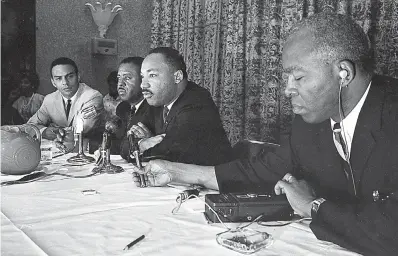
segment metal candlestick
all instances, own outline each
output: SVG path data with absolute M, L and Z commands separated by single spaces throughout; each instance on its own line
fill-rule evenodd
M 82 133 L 79 133 L 78 136 L 78 141 L 79 145 L 78 154 L 68 159 L 67 162 L 75 164 L 80 164 L 85 163 L 83 164 L 95 162 L 95 160 L 93 157 L 87 156 L 84 154 L 83 141 L 83 137 Z

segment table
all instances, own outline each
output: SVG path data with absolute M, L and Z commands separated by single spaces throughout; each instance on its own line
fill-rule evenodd
M 216 242 L 215 236 L 226 229 L 220 224 L 208 224 L 203 216 L 204 202 L 198 199 L 191 199 L 182 205 L 176 215 L 171 212 L 176 205 L 176 197 L 181 189 L 169 187 L 147 188 L 137 188 L 132 182 L 130 165 L 118 156 L 111 156 L 112 163 L 123 167 L 127 171 L 117 174 L 101 174 L 87 178 L 68 178 L 60 176 L 53 176 L 30 183 L 1 187 L 1 255 L 109 255 L 234 255 L 243 255 L 223 247 Z M 358 255 L 333 244 L 317 240 L 306 223 L 295 223 L 284 227 L 263 227 L 253 224 L 251 228 L 266 231 L 273 236 L 274 241 L 271 246 L 252 255 Z M 48 173 L 56 171 L 76 175 L 90 174 L 94 164 L 82 166 L 62 166 L 73 153 L 52 160 L 52 164 L 45 166 Z M 124 246 L 145 233 L 146 238 L 127 251 L 123 251 Z M 95 189 L 98 194 L 84 195 L 82 190 Z M 238 225 L 227 223 L 231 227 Z

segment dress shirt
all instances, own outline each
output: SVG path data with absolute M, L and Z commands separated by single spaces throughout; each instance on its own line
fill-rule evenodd
M 347 161 L 350 157 L 351 147 L 355 129 L 359 114 L 361 110 L 369 91 L 371 85 L 371 81 L 362 97 L 354 108 L 340 123 L 340 124 L 342 131 L 342 136 L 347 146 L 348 152 L 348 157 Z M 344 153 L 342 147 L 340 143 L 336 141 L 335 137 L 332 133 L 334 143 L 338 151 L 338 152 L 343 159 L 345 159 Z M 334 120 L 330 119 L 331 123 L 331 128 L 333 131 L 333 127 L 336 123 Z
M 136 114 L 140 106 L 143 102 L 145 99 L 142 99 L 141 101 L 134 105 L 135 109 L 135 112 Z
M 172 107 L 175 102 L 179 97 L 181 95 L 182 94 L 178 95 L 178 97 L 175 98 L 171 103 L 166 106 L 163 106 L 168 108 L 168 112 L 169 114 Z
M 70 97 L 71 103 L 71 109 L 72 107 L 72 106 L 75 101 L 77 96 L 77 91 L 74 96 L 71 98 Z M 62 95 L 62 96 L 64 103 L 64 107 L 66 111 L 66 107 L 69 99 L 68 99 Z

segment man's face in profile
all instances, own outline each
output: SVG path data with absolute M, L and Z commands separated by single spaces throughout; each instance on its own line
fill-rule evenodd
M 163 55 L 159 53 L 154 53 L 147 56 L 144 60 L 141 69 L 142 82 L 141 87 L 143 91 L 144 98 L 147 100 L 148 104 L 155 106 L 161 106 L 169 104 L 177 95 L 176 73 L 170 65 L 166 61 Z
M 53 67 L 51 72 L 52 76 L 51 80 L 54 87 L 56 87 L 65 98 L 69 99 L 73 97 L 77 91 L 79 87 L 79 76 L 76 72 L 76 71 L 72 65 L 67 64 L 65 65 L 57 65 Z
M 122 100 L 127 102 L 134 103 L 141 99 L 142 95 L 140 84 L 141 84 L 141 80 L 139 72 L 139 68 L 133 63 L 124 63 L 119 66 L 118 73 L 118 83 L 117 90 L 119 95 Z
M 312 37 L 308 31 L 302 29 L 288 39 L 284 47 L 282 57 L 282 63 L 284 71 L 283 77 L 286 84 L 285 95 L 291 98 L 292 107 L 295 114 L 301 115 L 304 121 L 310 123 L 319 123 L 338 114 L 339 81 L 333 73 L 333 68 L 332 64 L 328 64 L 318 56 L 314 52 L 316 46 L 313 41 Z

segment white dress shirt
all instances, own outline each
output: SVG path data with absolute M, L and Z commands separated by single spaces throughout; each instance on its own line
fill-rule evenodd
M 342 135 L 343 139 L 347 146 L 348 152 L 348 159 L 346 160 L 349 160 L 350 156 L 352 142 L 358 117 L 369 91 L 371 84 L 371 82 L 370 82 L 365 92 L 360 100 L 354 108 L 340 123 Z M 343 159 L 345 159 L 344 153 L 342 147 L 340 143 L 336 141 L 335 136 L 332 134 L 334 142 L 335 145 L 338 151 L 338 152 Z M 334 120 L 330 119 L 331 123 L 331 127 L 333 131 L 333 127 L 336 122 Z

